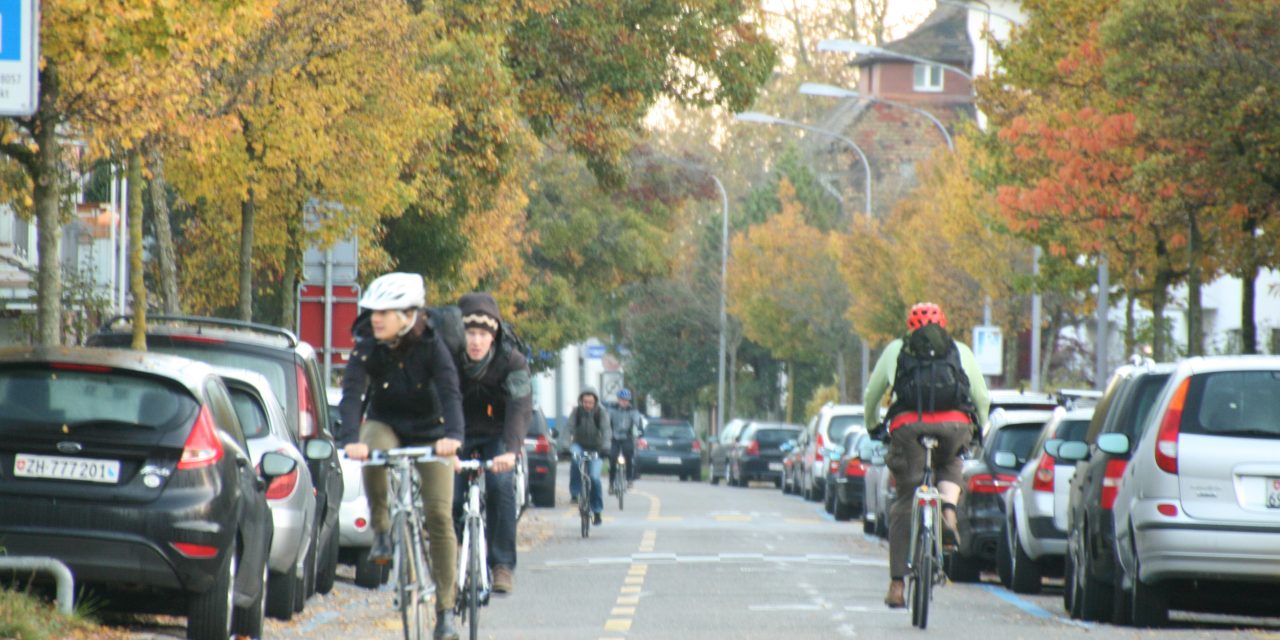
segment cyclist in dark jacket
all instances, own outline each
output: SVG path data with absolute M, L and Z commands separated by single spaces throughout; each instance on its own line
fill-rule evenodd
M 611 488 L 618 468 L 615 463 L 620 455 L 625 459 L 626 478 L 629 487 L 636 478 L 634 455 L 636 440 L 643 435 L 643 419 L 639 411 L 631 405 L 632 395 L 630 389 L 624 388 L 617 393 L 618 406 L 610 412 L 610 426 L 612 433 L 612 448 L 610 454 L 610 484 Z
M 460 457 L 492 460 L 493 464 L 485 479 L 488 546 L 488 561 L 492 569 L 494 592 L 505 593 L 512 591 L 514 583 L 512 572 L 516 564 L 516 500 L 513 473 L 517 455 L 522 449 L 532 411 L 530 370 L 524 355 L 504 338 L 499 307 L 489 293 L 468 293 L 459 299 L 466 340 L 464 352 L 455 355 L 460 377 L 466 428 L 466 436 Z M 454 512 L 457 519 L 463 514 L 463 484 L 459 483 L 455 489 Z
M 588 472 L 591 477 L 592 485 L 590 499 L 595 524 L 599 525 L 602 521 L 601 515 L 603 508 L 603 489 L 601 485 L 601 458 L 609 454 L 612 444 L 609 416 L 599 401 L 598 395 L 593 387 L 588 386 L 579 394 L 579 403 L 568 417 L 566 426 L 572 437 L 571 450 L 575 459 L 585 451 L 596 453 L 600 456 L 588 463 Z M 576 463 L 571 466 L 570 491 L 571 496 L 575 502 L 579 499 L 581 484 Z
M 454 457 L 463 439 L 463 417 L 457 370 L 446 346 L 428 325 L 423 280 L 417 274 L 391 273 L 374 280 L 361 298 L 360 307 L 372 311 L 370 322 L 371 335 L 358 336 L 342 378 L 343 397 L 339 405 L 343 427 L 337 438 L 351 460 L 366 460 L 370 449 L 388 449 L 406 445 L 433 445 L 437 457 Z M 457 545 L 451 512 L 455 471 L 450 464 L 424 463 L 417 465 L 428 534 L 432 576 L 436 586 L 437 623 L 435 639 L 457 639 L 453 616 L 456 594 L 456 571 Z M 376 536 L 369 556 L 376 561 L 389 559 L 392 552 L 385 466 L 366 466 L 363 470 L 364 487 Z

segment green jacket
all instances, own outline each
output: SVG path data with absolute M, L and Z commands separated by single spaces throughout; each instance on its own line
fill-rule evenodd
M 882 409 L 887 405 L 881 405 L 895 378 L 897 360 L 903 344 L 902 339 L 898 338 L 892 341 L 884 350 L 870 375 L 863 397 L 866 424 L 869 430 L 880 422 Z M 968 346 L 956 340 L 956 345 L 964 371 L 970 382 L 970 396 L 976 406 L 979 419 L 983 424 L 977 425 L 985 431 L 985 423 L 989 415 L 990 399 L 989 392 L 975 356 Z

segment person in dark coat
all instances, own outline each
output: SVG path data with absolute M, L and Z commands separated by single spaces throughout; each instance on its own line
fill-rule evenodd
M 598 394 L 593 387 L 586 386 L 579 396 L 579 403 L 568 417 L 566 426 L 571 436 L 571 448 L 575 461 L 584 451 L 597 453 L 598 457 L 588 462 L 588 469 L 592 482 L 590 499 L 594 525 L 602 524 L 603 498 L 603 489 L 601 481 L 601 468 L 602 458 L 610 453 L 612 442 L 611 431 L 608 413 L 600 403 Z M 578 476 L 576 464 L 571 466 L 570 493 L 575 502 L 580 498 L 581 480 Z

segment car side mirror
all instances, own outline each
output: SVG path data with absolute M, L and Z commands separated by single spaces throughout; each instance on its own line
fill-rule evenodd
M 1130 451 L 1131 444 L 1127 435 L 1120 433 L 1110 433 L 1100 435 L 1097 441 L 1097 445 L 1100 450 L 1112 455 L 1127 455 Z
M 1065 442 L 1061 439 L 1050 439 L 1045 442 L 1044 451 L 1054 458 L 1059 457 L 1058 451 L 1060 446 Z
M 297 467 L 297 462 L 292 458 L 286 455 L 276 452 L 267 452 L 263 456 L 260 462 L 260 476 L 268 482 L 273 479 L 291 473 Z
M 335 449 L 334 444 L 327 439 L 319 438 L 314 438 L 306 441 L 305 453 L 305 457 L 309 460 L 315 461 L 328 460 L 333 456 Z
M 1060 443 L 1060 446 L 1056 447 L 1057 453 L 1052 455 L 1056 458 L 1068 461 L 1080 461 L 1088 458 L 1089 454 L 1089 447 L 1084 441 L 1068 441 Z
M 1014 453 L 1007 451 L 999 451 L 994 454 L 993 461 L 997 466 L 1006 467 L 1018 467 L 1018 462 L 1017 458 Z

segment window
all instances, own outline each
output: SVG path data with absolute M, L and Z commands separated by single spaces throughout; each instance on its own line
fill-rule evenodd
M 944 85 L 944 71 L 942 67 L 937 65 L 919 64 L 914 65 L 914 76 L 913 87 L 915 91 L 922 92 L 939 92 L 943 91 Z

